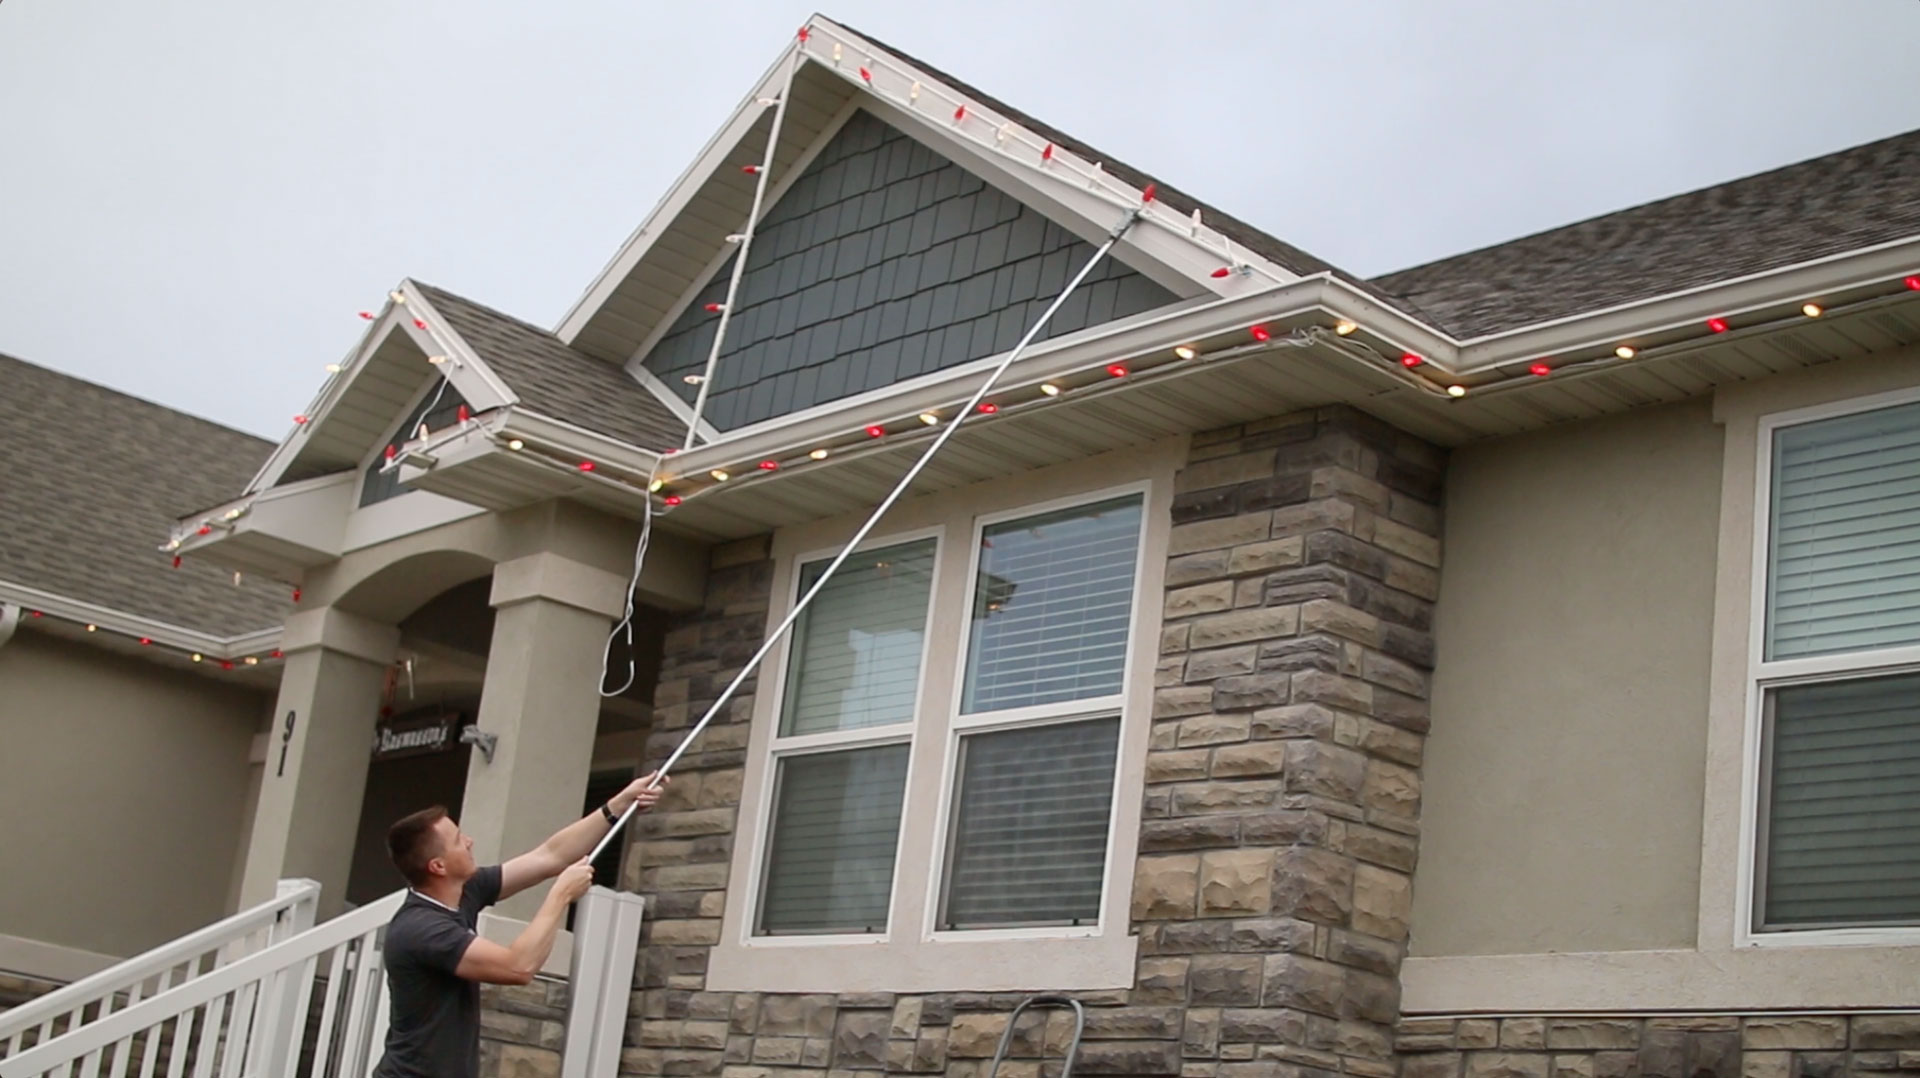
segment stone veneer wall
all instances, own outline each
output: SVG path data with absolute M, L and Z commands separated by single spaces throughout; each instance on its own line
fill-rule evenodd
M 1472 1019 L 1428 1018 L 1404 1020 L 1398 1027 L 1402 1078 L 1840 1078 L 1844 1075 L 1920 1070 L 1920 1013 L 1899 1014 L 1805 1014 L 1591 1018 L 1523 1017 Z
M 482 986 L 481 1043 L 481 1074 L 487 1078 L 556 1078 L 560 1074 L 561 1050 L 565 1041 L 569 986 L 566 981 L 541 978 L 525 986 Z
M 1076 994 L 1090 1009 L 1077 1073 L 1227 1076 L 1340 1072 L 1394 1078 L 1393 1034 L 1414 864 L 1437 576 L 1441 453 L 1350 408 L 1330 408 L 1195 436 L 1177 489 L 1133 908 L 1140 955 L 1133 987 Z M 796 994 L 706 992 L 707 953 L 719 936 L 752 704 L 750 683 L 683 761 L 661 809 L 638 819 L 623 886 L 651 897 L 622 1073 L 787 1078 L 871 1069 L 980 1078 L 1020 994 Z M 717 550 L 705 608 L 681 619 L 667 637 L 648 758 L 663 758 L 757 647 L 766 623 L 771 572 L 765 538 Z M 1068 1030 L 1065 1014 L 1032 1013 L 1018 1033 L 1008 1078 L 1054 1073 Z

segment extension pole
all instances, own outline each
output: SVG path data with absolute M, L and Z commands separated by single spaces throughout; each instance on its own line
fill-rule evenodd
M 968 417 L 1048 323 L 1067 298 L 1142 216 L 1141 208 L 1130 210 L 1113 228 L 1110 235 L 976 391 L 956 417 L 942 431 L 851 538 L 815 582 L 769 636 L 655 773 L 656 787 L 699 736 L 842 565 Z M 630 805 L 591 853 L 588 860 L 596 859 L 632 816 L 635 807 Z

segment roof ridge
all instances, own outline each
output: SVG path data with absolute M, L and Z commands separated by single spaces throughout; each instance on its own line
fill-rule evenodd
M 278 444 L 270 439 L 185 410 L 173 407 L 91 379 L 72 374 L 4 352 L 0 352 L 0 362 L 9 362 L 30 370 L 39 372 L 113 396 L 123 401 L 173 415 L 228 433 L 255 441 L 268 448 Z

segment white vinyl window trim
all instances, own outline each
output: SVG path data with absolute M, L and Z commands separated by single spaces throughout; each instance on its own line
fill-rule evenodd
M 772 696 L 772 738 L 758 765 L 761 787 L 769 793 L 752 835 L 749 914 L 745 929 L 751 946 L 791 946 L 887 943 L 898 926 L 899 877 L 905 862 L 909 834 L 902 825 L 897 836 L 885 927 L 874 933 L 760 933 L 772 854 L 773 818 L 779 807 L 777 789 L 782 761 L 828 752 L 904 744 L 908 746 L 907 775 L 912 775 L 915 754 L 922 742 L 917 721 L 798 734 L 782 734 L 796 635 L 791 632 L 764 671 L 776 686 Z M 944 525 L 870 538 L 855 549 L 855 555 L 929 540 L 933 541 L 934 580 L 929 592 L 913 698 L 923 700 L 935 638 L 933 619 L 939 567 L 947 549 Z M 837 556 L 839 548 L 825 548 L 794 557 L 785 609 L 791 610 L 804 592 L 806 566 Z M 903 792 L 902 821 L 904 825 L 906 799 L 913 795 L 910 787 Z
M 1739 863 L 1735 896 L 1734 946 L 1739 947 L 1891 945 L 1920 945 L 1920 926 L 1776 928 L 1762 931 L 1758 923 L 1766 807 L 1767 717 L 1769 693 L 1784 688 L 1920 671 L 1920 644 L 1784 658 L 1768 658 L 1766 643 L 1769 621 L 1773 496 L 1776 435 L 1784 428 L 1920 402 L 1920 387 L 1916 387 L 1761 416 L 1757 428 L 1753 536 L 1744 710 L 1745 726 L 1741 802 Z
M 1124 705 L 1135 679 L 1142 641 L 1139 626 L 1148 546 L 1148 514 L 1152 511 L 1151 483 L 1138 482 L 982 515 L 974 518 L 968 550 L 967 593 L 963 598 L 964 620 L 959 628 L 950 699 L 946 703 L 941 780 L 935 817 L 936 848 L 929 851 L 929 882 L 922 929 L 926 938 L 939 941 L 1097 938 L 1107 931 L 1105 900 L 1099 904 L 1101 914 L 1092 924 L 958 929 L 942 929 L 938 923 L 945 900 L 964 737 L 1114 717 L 1119 718 L 1117 737 L 1122 746 L 1135 726 Z M 1011 708 L 968 712 L 965 707 L 968 662 L 975 621 L 975 593 L 981 572 L 984 535 L 995 525 L 1131 497 L 1139 499 L 1141 514 L 1132 573 L 1132 589 L 1126 621 L 1130 631 L 1124 652 L 1121 681 L 1112 694 Z M 1101 886 L 1103 898 L 1125 881 L 1113 855 L 1121 805 L 1128 803 L 1118 780 L 1119 757 L 1116 752 L 1115 780 L 1111 789 Z

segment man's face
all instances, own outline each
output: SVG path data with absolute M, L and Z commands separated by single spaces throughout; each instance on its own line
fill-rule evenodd
M 440 873 L 452 880 L 463 883 L 473 875 L 476 869 L 472 852 L 473 840 L 450 818 L 441 818 L 434 827 L 442 842 L 442 852 L 429 863 L 429 867 L 439 866 Z

